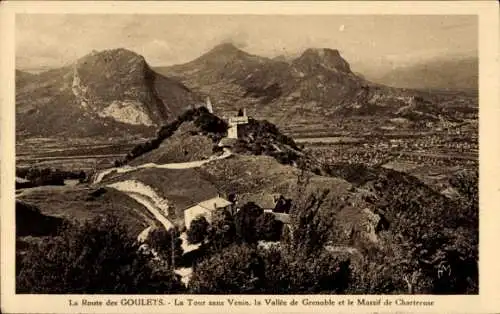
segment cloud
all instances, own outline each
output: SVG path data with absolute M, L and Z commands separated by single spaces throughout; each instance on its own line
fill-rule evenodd
M 175 46 L 164 40 L 159 39 L 155 38 L 144 38 L 144 40 L 136 44 L 132 45 L 124 46 L 129 49 L 135 52 L 144 56 L 148 63 L 154 65 L 158 64 L 162 64 L 164 60 L 175 61 L 177 60 L 177 53 L 174 48 Z
M 167 49 L 171 49 L 170 45 L 166 42 L 162 40 L 155 39 L 151 42 L 152 44 L 152 45 Z
M 374 63 L 383 58 L 388 62 L 405 62 L 409 58 L 418 58 L 447 52 L 477 49 L 477 19 L 467 17 L 419 16 L 303 16 L 209 15 L 185 15 L 93 14 L 22 14 L 16 16 L 16 58 L 18 64 L 26 67 L 47 66 L 58 66 L 71 62 L 95 49 L 126 48 L 141 54 L 151 63 L 165 65 L 187 62 L 201 55 L 221 43 L 230 43 L 250 53 L 270 57 L 282 54 L 293 55 L 311 47 L 340 49 L 342 55 L 350 61 Z

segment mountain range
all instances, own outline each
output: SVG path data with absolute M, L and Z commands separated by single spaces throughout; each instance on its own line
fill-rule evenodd
M 167 67 L 151 67 L 142 56 L 125 49 L 115 49 L 89 53 L 71 65 L 35 74 L 16 71 L 16 130 L 18 136 L 50 136 L 59 135 L 80 137 L 101 135 L 114 136 L 135 135 L 152 136 L 157 128 L 173 119 L 209 95 L 214 104 L 215 112 L 220 116 L 234 115 L 239 108 L 246 108 L 249 114 L 259 119 L 265 119 L 281 127 L 309 123 L 328 125 L 334 120 L 343 120 L 353 117 L 372 117 L 380 123 L 396 118 L 411 120 L 438 121 L 441 115 L 448 114 L 433 97 L 417 91 L 390 87 L 372 82 L 353 72 L 350 65 L 340 54 L 338 50 L 327 48 L 316 49 L 310 48 L 294 59 L 268 58 L 250 54 L 229 43 L 219 45 L 191 62 Z
M 335 105 L 346 100 L 369 83 L 351 72 L 349 64 L 342 58 L 337 50 L 329 49 L 308 49 L 296 59 L 289 61 L 276 60 L 249 54 L 237 48 L 231 44 L 221 44 L 202 56 L 188 63 L 164 68 L 155 68 L 159 73 L 173 75 L 193 90 L 211 96 L 219 109 L 224 113 L 234 111 L 241 107 L 246 107 L 252 115 L 270 117 L 276 116 L 280 111 L 289 117 L 299 113 L 325 114 L 331 112 Z
M 381 75 L 374 75 L 370 76 L 371 80 L 390 86 L 405 88 L 426 89 L 464 90 L 478 90 L 478 85 L 479 63 L 477 57 L 467 56 L 459 57 L 436 58 L 422 62 L 420 62 L 404 67 L 398 67 Z
M 409 120 L 408 126 L 414 122 L 437 121 L 449 115 L 442 106 L 450 100 L 443 101 L 426 92 L 415 90 L 396 88 L 372 82 L 360 75 L 353 72 L 350 65 L 340 54 L 338 50 L 327 48 L 307 49 L 296 58 L 267 58 L 249 54 L 228 43 L 224 43 L 217 46 L 205 54 L 194 60 L 185 64 L 154 68 L 160 73 L 174 77 L 194 91 L 203 95 L 209 95 L 214 101 L 221 116 L 234 112 L 240 108 L 245 107 L 251 115 L 261 119 L 265 119 L 281 127 L 310 123 L 325 125 L 331 125 L 333 121 L 342 121 L 356 117 L 374 117 L 378 124 L 397 118 Z

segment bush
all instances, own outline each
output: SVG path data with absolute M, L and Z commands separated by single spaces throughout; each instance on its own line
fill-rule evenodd
M 348 287 L 349 279 L 349 260 L 337 257 L 324 250 L 317 252 L 312 256 L 286 250 L 279 247 L 260 250 L 253 246 L 243 245 L 232 245 L 215 254 L 198 264 L 195 268 L 188 288 L 191 293 L 212 294 L 258 294 L 262 293 L 283 294 L 308 293 L 342 293 Z
M 275 125 L 266 121 L 261 121 L 249 118 L 247 124 L 239 125 L 238 130 L 239 140 L 233 148 L 234 152 L 250 152 L 257 155 L 265 154 L 276 158 L 280 163 L 287 164 L 292 164 L 299 161 L 300 157 L 296 151 L 300 150 L 293 139 L 282 134 Z M 291 148 L 283 147 L 285 144 Z
M 67 179 L 77 179 L 81 181 L 85 179 L 87 175 L 84 171 L 67 171 L 51 168 L 16 168 L 16 176 L 27 179 L 31 182 L 29 187 L 33 186 L 54 185 L 65 185 L 64 181 Z
M 66 221 L 62 218 L 49 216 L 42 214 L 36 206 L 20 201 L 16 201 L 16 237 L 29 236 L 52 236 L 57 234 L 60 230 L 65 225 Z
M 68 227 L 57 237 L 50 238 L 27 252 L 24 256 L 18 256 L 16 263 L 16 270 L 18 274 L 16 280 L 16 293 L 66 294 L 70 293 L 83 294 L 132 294 L 141 293 L 148 294 L 178 292 L 183 291 L 183 285 L 171 269 L 158 267 L 151 264 L 151 257 L 140 253 L 138 245 L 133 237 L 127 233 L 125 228 L 113 217 L 104 217 L 86 223 L 82 225 L 73 225 Z
M 329 176 L 339 177 L 344 179 L 354 185 L 358 186 L 376 178 L 376 175 L 373 169 L 371 169 L 366 165 L 362 164 L 348 163 L 336 163 L 334 164 L 325 166 L 325 170 Z

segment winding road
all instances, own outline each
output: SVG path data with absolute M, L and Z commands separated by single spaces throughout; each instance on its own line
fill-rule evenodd
M 113 188 L 124 193 L 139 203 L 152 213 L 156 220 L 162 224 L 165 230 L 168 230 L 175 227 L 174 223 L 168 219 L 168 210 L 169 206 L 168 201 L 157 194 L 153 188 L 135 180 L 126 180 L 107 185 L 107 187 Z M 187 285 L 190 279 L 192 272 L 192 268 L 176 268 L 175 272 L 182 277 L 182 281 Z M 200 246 L 188 244 L 186 232 L 183 232 L 180 237 L 182 241 L 183 252 L 187 253 L 196 249 Z M 139 241 L 144 242 L 147 238 L 153 226 L 148 226 L 138 237 Z
M 148 209 L 153 215 L 164 227 L 166 231 L 174 227 L 174 224 L 167 218 L 169 205 L 167 200 L 161 197 L 150 187 L 138 181 L 132 180 L 127 180 L 107 185 L 107 187 L 113 188 L 126 194 Z
M 116 189 L 130 197 L 146 208 L 163 226 L 166 231 L 176 226 L 168 217 L 168 211 L 169 207 L 168 200 L 163 198 L 155 192 L 153 188 L 136 180 L 126 180 L 106 185 L 107 187 Z M 91 184 L 98 184 L 107 176 L 112 173 L 124 173 L 140 169 L 147 168 L 176 169 L 181 169 L 196 168 L 213 161 L 224 159 L 232 155 L 232 151 L 227 148 L 223 148 L 223 153 L 218 156 L 212 156 L 208 159 L 188 162 L 161 164 L 149 163 L 133 167 L 128 165 L 121 167 L 117 167 L 104 170 L 98 173 Z M 192 268 L 176 268 L 175 272 L 181 276 L 184 283 L 188 283 L 192 272 Z M 192 245 L 188 243 L 185 231 L 181 236 L 184 253 L 197 249 L 199 245 Z M 150 226 L 143 231 L 139 237 L 143 241 L 147 238 L 152 226 Z
M 134 180 L 126 180 L 106 185 L 108 187 L 113 188 L 126 194 L 148 209 L 154 216 L 164 227 L 167 230 L 174 227 L 174 224 L 168 218 L 168 210 L 169 206 L 168 201 L 157 194 L 152 187 L 146 185 L 141 182 Z M 98 184 L 108 175 L 112 173 L 124 173 L 140 169 L 147 168 L 176 169 L 184 169 L 200 167 L 201 166 L 212 161 L 224 159 L 232 155 L 232 151 L 227 148 L 223 148 L 223 153 L 218 156 L 212 156 L 208 159 L 188 162 L 161 164 L 149 163 L 133 167 L 128 165 L 121 167 L 110 168 L 99 172 L 91 184 Z
M 208 159 L 188 162 L 174 163 L 161 164 L 149 163 L 133 167 L 128 165 L 122 167 L 110 168 L 99 172 L 95 178 L 92 183 L 95 184 L 99 183 L 109 174 L 114 172 L 119 173 L 124 173 L 140 169 L 147 168 L 177 169 L 181 169 L 196 168 L 213 161 L 218 160 L 224 159 L 232 155 L 232 151 L 227 148 L 223 148 L 223 153 L 219 156 L 212 156 Z

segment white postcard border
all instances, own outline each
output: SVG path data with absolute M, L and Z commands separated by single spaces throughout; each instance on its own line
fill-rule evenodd
M 229 1 L 213 2 L 204 1 L 194 2 L 137 2 L 133 1 L 111 2 L 43 2 L 17 1 L 0 4 L 1 53 L 0 57 L 1 107 L 1 184 L 0 205 L 1 211 L 1 310 L 7 313 L 74 313 L 78 312 L 93 313 L 165 313 L 208 313 L 225 311 L 236 312 L 280 312 L 284 313 L 315 312 L 449 312 L 486 313 L 500 311 L 500 281 L 497 250 L 500 234 L 498 206 L 500 186 L 498 179 L 500 175 L 500 128 L 498 38 L 498 6 L 495 1 L 447 1 L 379 2 L 375 1 L 347 2 L 236 2 Z M 441 15 L 462 14 L 479 16 L 480 116 L 479 132 L 480 152 L 480 293 L 476 296 L 365 296 L 369 300 L 381 299 L 396 302 L 396 299 L 434 301 L 434 306 L 344 306 L 305 306 L 302 300 L 355 300 L 364 296 L 333 295 L 298 296 L 294 295 L 278 296 L 289 303 L 297 299 L 297 306 L 228 306 L 220 307 L 174 306 L 174 299 L 187 301 L 187 299 L 206 300 L 246 299 L 252 302 L 272 297 L 241 295 L 236 296 L 170 295 L 160 296 L 172 305 L 163 306 L 69 307 L 69 299 L 110 300 L 120 303 L 122 299 L 157 299 L 159 296 L 55 295 L 15 295 L 14 283 L 15 257 L 14 189 L 15 167 L 15 111 L 14 70 L 15 60 L 14 29 L 15 15 L 24 13 L 35 14 L 62 13 L 85 14 L 307 14 L 347 14 L 351 15 L 382 14 L 408 14 Z

